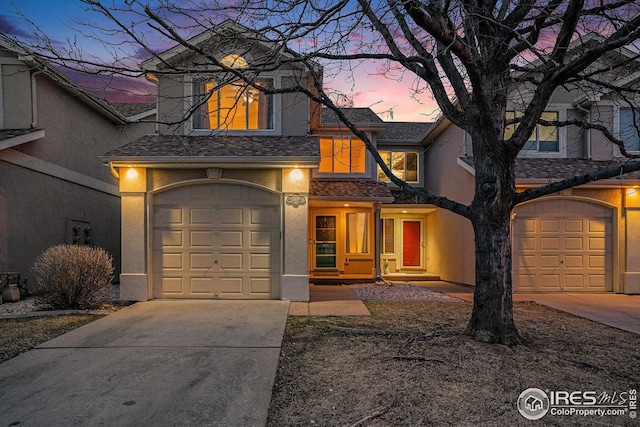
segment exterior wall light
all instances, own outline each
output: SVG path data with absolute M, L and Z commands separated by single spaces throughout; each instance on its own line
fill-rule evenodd
M 304 175 L 302 171 L 299 169 L 297 168 L 292 170 L 291 171 L 289 175 L 289 176 L 292 181 L 297 182 L 301 181 L 304 177 Z
M 125 175 L 127 179 L 132 180 L 137 178 L 138 177 L 138 173 L 136 169 L 132 168 L 128 168 Z

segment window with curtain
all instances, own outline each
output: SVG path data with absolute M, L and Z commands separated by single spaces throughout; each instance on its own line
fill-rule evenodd
M 636 152 L 640 151 L 640 111 L 627 107 L 620 108 L 620 125 L 619 138 L 624 142 L 625 148 L 629 151 Z
M 365 254 L 369 252 L 368 248 L 369 232 L 369 214 L 364 212 L 358 213 L 347 213 L 346 218 L 346 253 L 351 254 Z
M 524 151 L 535 152 L 559 152 L 560 150 L 558 127 L 554 126 L 546 126 L 538 124 L 526 143 L 523 148 Z M 541 114 L 541 119 L 547 121 L 558 121 L 559 113 L 554 111 L 546 111 Z M 505 127 L 504 136 L 505 140 L 511 138 L 518 124 L 512 124 Z M 506 120 L 512 120 L 521 117 L 523 113 L 511 111 L 506 111 Z
M 392 171 L 393 175 L 407 182 L 412 183 L 419 182 L 419 168 L 418 161 L 419 153 L 415 152 L 395 151 L 379 151 L 379 153 L 385 163 Z M 378 180 L 382 182 L 390 182 L 390 180 L 378 165 Z
M 199 105 L 193 116 L 193 128 L 209 130 L 264 130 L 273 129 L 273 95 L 268 95 L 256 88 L 241 81 L 224 84 L 220 84 L 214 79 L 195 81 L 193 85 L 193 99 L 194 105 Z M 267 89 L 273 88 L 273 81 L 269 79 L 256 79 L 255 86 Z
M 322 173 L 366 173 L 366 166 L 367 152 L 364 142 L 358 139 L 353 138 L 320 137 L 320 163 L 318 171 Z

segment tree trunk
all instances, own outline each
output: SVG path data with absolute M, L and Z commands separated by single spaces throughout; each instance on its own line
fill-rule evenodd
M 474 219 L 476 266 L 476 282 L 473 311 L 465 333 L 472 336 L 476 341 L 514 345 L 519 342 L 519 337 L 513 318 L 512 281 L 511 273 L 512 255 L 509 218 L 495 219 L 482 215 Z

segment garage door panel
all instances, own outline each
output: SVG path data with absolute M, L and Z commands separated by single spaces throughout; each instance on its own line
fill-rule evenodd
M 541 246 L 540 250 L 547 251 L 557 251 L 560 249 L 559 240 L 557 237 L 542 237 L 540 240 Z
M 567 251 L 584 251 L 585 249 L 585 239 L 582 237 L 565 237 L 564 242 L 564 250 Z
M 273 283 L 273 279 L 270 277 L 255 277 L 250 279 L 250 292 L 255 295 L 263 294 L 266 295 L 272 292 Z
M 277 240 L 277 235 L 274 236 L 274 234 L 278 233 L 271 230 L 264 231 L 250 231 L 250 248 L 259 248 L 268 249 L 276 246 L 275 243 Z
M 162 261 L 161 266 L 162 269 L 183 269 L 183 253 L 172 253 L 164 252 L 161 257 Z
M 195 294 L 204 295 L 211 297 L 215 294 L 214 290 L 214 286 L 213 279 L 209 277 L 192 277 L 190 280 L 190 289 L 191 293 Z
M 243 277 L 222 277 L 220 280 L 220 296 L 234 296 L 238 297 L 243 295 Z
M 163 230 L 161 233 L 161 242 L 160 240 L 161 247 L 182 246 L 183 244 L 183 232 L 181 231 Z
M 190 233 L 190 245 L 193 247 L 213 247 L 213 231 L 193 230 Z
M 556 233 L 558 232 L 560 228 L 559 221 L 555 219 L 542 219 L 540 222 L 540 231 L 543 233 Z
M 560 199 L 551 201 L 547 200 L 536 202 L 517 208 L 513 226 L 514 289 L 520 291 L 540 290 L 545 291 L 561 290 L 584 291 L 611 291 L 613 281 L 613 248 L 612 211 L 605 207 L 582 201 Z
M 564 259 L 564 263 L 563 267 L 566 269 L 578 269 L 582 270 L 586 267 L 586 263 L 582 254 L 574 255 L 565 254 Z
M 220 270 L 243 270 L 243 253 L 220 253 Z
M 243 208 L 221 208 L 217 210 L 217 217 L 219 221 L 219 226 L 232 225 L 241 225 L 244 223 L 243 214 Z
M 219 242 L 220 248 L 243 248 L 243 231 L 236 230 L 238 231 L 220 231 L 220 238 Z
M 539 265 L 544 269 L 553 269 L 557 268 L 560 264 L 560 257 L 557 255 L 542 255 L 540 258 L 540 263 Z
M 183 277 L 179 277 L 163 276 L 161 280 L 161 289 L 164 294 L 171 294 L 182 295 L 183 291 Z
M 157 224 L 161 226 L 170 225 L 179 225 L 183 223 L 183 210 L 180 208 L 161 208 L 155 213 L 157 220 Z
M 212 225 L 213 221 L 213 208 L 190 208 L 190 225 Z
M 190 268 L 193 270 L 210 270 L 213 266 L 213 257 L 211 253 L 190 253 Z
M 578 289 L 577 290 L 584 288 L 584 276 L 581 274 L 566 274 L 565 277 L 565 288 L 568 290 Z

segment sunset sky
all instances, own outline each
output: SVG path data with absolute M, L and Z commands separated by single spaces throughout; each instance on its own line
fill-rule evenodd
M 428 93 L 416 94 L 414 89 L 415 77 L 409 72 L 401 74 L 397 71 L 391 79 L 379 75 L 378 69 L 381 64 L 367 63 L 356 68 L 353 73 L 353 81 L 350 75 L 343 73 L 327 85 L 351 95 L 355 107 L 370 107 L 385 120 L 402 121 L 433 121 L 437 116 L 435 104 Z M 86 24 L 93 24 L 89 19 L 98 19 L 96 15 L 84 11 L 82 6 L 74 0 L 0 0 L 0 32 L 13 35 L 20 39 L 27 39 L 33 36 L 34 30 L 25 19 L 30 21 L 52 40 L 62 42 L 76 39 L 86 52 L 100 51 L 99 43 L 78 35 L 76 29 Z

